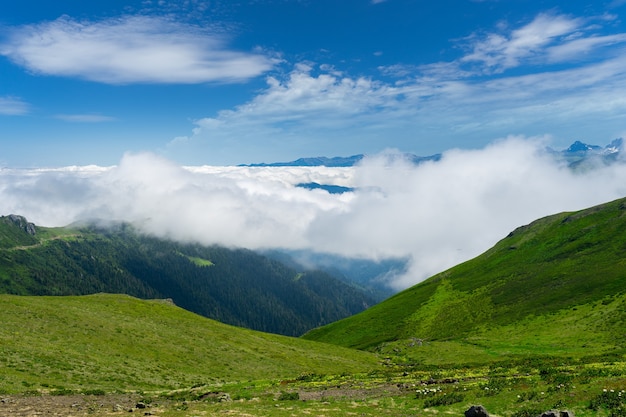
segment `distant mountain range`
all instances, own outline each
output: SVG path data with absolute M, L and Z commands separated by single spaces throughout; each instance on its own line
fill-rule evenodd
M 560 152 L 564 155 L 588 156 L 591 155 L 612 155 L 616 154 L 620 152 L 623 146 L 623 138 L 617 138 L 607 145 L 603 147 L 596 145 L 591 145 L 584 143 L 580 141 L 576 141 L 566 149 Z
M 572 169 L 582 169 L 591 168 L 599 162 L 607 165 L 617 161 L 623 148 L 623 138 L 617 138 L 604 147 L 596 145 L 587 144 L 580 141 L 576 141 L 565 150 L 559 151 L 548 149 L 556 158 L 566 162 Z
M 559 159 L 563 159 L 573 164 L 577 164 L 586 159 L 599 157 L 605 159 L 609 162 L 615 160 L 620 153 L 623 147 L 623 138 L 617 138 L 604 147 L 596 145 L 591 145 L 577 140 L 565 150 L 555 150 L 547 147 L 547 151 Z M 336 167 L 351 167 L 356 165 L 364 159 L 367 155 L 361 154 L 344 157 L 324 157 L 326 156 L 300 158 L 296 160 L 288 162 L 261 163 L 245 164 L 239 165 L 250 167 L 287 167 L 291 166 L 300 167 L 311 167 L 315 166 Z M 420 156 L 410 153 L 402 153 L 398 157 L 406 161 L 410 161 L 416 165 L 428 161 L 439 161 L 443 155 L 439 153 L 428 156 Z M 322 188 L 324 187 L 306 186 L 309 184 L 301 184 L 307 188 Z
M 286 162 L 265 163 L 245 164 L 239 166 L 258 167 L 285 167 L 289 166 L 308 167 L 314 166 L 337 167 L 351 167 L 357 164 L 367 156 L 363 154 L 359 154 L 347 157 L 334 157 L 330 158 L 326 157 L 314 157 L 300 158 L 294 161 Z M 419 156 L 409 153 L 404 153 L 399 156 L 405 160 L 417 164 L 427 161 L 438 160 L 441 158 L 441 154 L 437 154 L 429 156 Z
M 562 150 L 546 149 L 556 160 L 565 162 L 570 168 L 578 170 L 592 168 L 596 163 L 610 164 L 616 162 L 623 148 L 623 138 L 617 138 L 604 147 L 576 141 L 567 148 Z M 352 167 L 361 162 L 367 155 L 361 154 L 344 157 L 307 157 L 288 162 L 262 163 L 248 164 L 239 166 L 254 167 L 314 167 L 318 166 L 331 167 Z M 298 183 L 296 187 L 312 190 L 323 190 L 331 194 L 340 194 L 354 191 L 354 188 L 330 184 L 321 184 L 316 182 Z M 443 154 L 436 154 L 428 156 L 420 156 L 410 153 L 402 153 L 397 157 L 417 165 L 427 161 L 439 161 Z

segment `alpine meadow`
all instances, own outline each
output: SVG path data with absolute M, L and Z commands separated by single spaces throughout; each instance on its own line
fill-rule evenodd
M 623 387 L 626 382 L 625 339 L 626 302 L 624 264 L 626 217 L 626 198 L 583 210 L 552 215 L 516 229 L 484 254 L 434 276 L 362 312 L 308 332 L 301 338 L 278 336 L 226 325 L 181 309 L 169 299 L 142 300 L 125 295 L 44 296 L 26 295 L 29 288 L 63 288 L 51 281 L 48 287 L 34 285 L 41 272 L 65 262 L 55 247 L 67 248 L 66 259 L 77 258 L 84 248 L 69 250 L 91 241 L 92 253 L 80 255 L 89 259 L 112 253 L 93 249 L 94 242 L 113 244 L 92 228 L 39 228 L 18 215 L 2 218 L 2 271 L 4 288 L 19 288 L 23 295 L 2 295 L 2 409 L 12 413 L 27 404 L 57 410 L 58 415 L 112 415 L 147 407 L 153 415 L 175 416 L 192 415 L 278 415 L 305 414 L 343 415 L 354 412 L 364 415 L 433 415 L 443 412 L 459 415 L 477 403 L 496 415 L 527 416 L 558 408 L 581 416 L 618 415 L 624 411 Z M 211 268 L 224 260 L 219 250 L 192 257 L 187 248 L 160 241 L 158 256 L 167 257 L 167 252 L 199 268 Z M 92 283 L 94 291 L 123 281 L 145 291 L 142 297 L 150 297 L 149 281 L 143 282 L 126 271 L 109 272 L 119 281 L 104 279 L 81 264 L 82 283 Z M 137 236 L 124 242 L 126 253 L 148 244 Z M 270 262 L 261 256 L 253 261 Z
M 0 417 L 442 417 L 626 417 L 626 0 L 89 0 L 0 0 Z

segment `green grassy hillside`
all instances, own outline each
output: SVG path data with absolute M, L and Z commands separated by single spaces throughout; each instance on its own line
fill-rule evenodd
M 46 297 L 0 295 L 0 415 L 117 416 L 128 413 L 174 417 L 234 415 L 241 416 L 285 417 L 297 415 L 336 416 L 409 416 L 462 415 L 472 404 L 484 404 L 493 415 L 515 417 L 535 416 L 549 409 L 573 410 L 580 417 L 623 416 L 626 409 L 624 394 L 626 363 L 607 358 L 591 358 L 587 361 L 567 361 L 560 358 L 539 358 L 480 366 L 467 366 L 461 363 L 444 366 L 415 365 L 389 362 L 383 367 L 374 354 L 332 345 L 235 328 L 199 316 L 160 300 L 145 301 L 122 295 L 97 294 L 88 296 Z M 431 356 L 449 354 L 433 343 L 422 346 Z M 524 332 L 521 327 L 512 327 L 512 337 Z M 454 349 L 453 341 L 438 344 Z M 394 350 L 404 349 L 400 344 Z
M 98 294 L 89 296 L 41 297 L 0 295 L 0 392 L 6 393 L 36 390 L 169 390 L 207 384 L 237 381 L 292 378 L 304 373 L 331 374 L 365 372 L 378 367 L 376 357 L 371 354 L 303 340 L 232 327 L 200 316 L 159 300 L 145 301 L 123 295 Z
M 509 355 L 541 354 L 546 355 L 601 355 L 610 352 L 625 352 L 626 342 L 626 200 L 622 199 L 575 213 L 564 213 L 544 218 L 517 229 L 484 254 L 439 274 L 357 315 L 309 332 L 304 338 L 357 348 L 401 351 L 413 359 L 428 363 L 463 361 L 490 361 Z

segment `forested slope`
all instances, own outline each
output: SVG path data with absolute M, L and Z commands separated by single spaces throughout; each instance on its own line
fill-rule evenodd
M 248 250 L 236 250 L 215 246 L 208 247 L 194 244 L 181 244 L 138 234 L 130 225 L 101 228 L 86 226 L 57 229 L 47 229 L 31 225 L 31 234 L 25 228 L 26 220 L 18 216 L 11 218 L 7 216 L 0 221 L 0 292 L 23 295 L 78 295 L 104 292 L 126 294 L 141 298 L 170 298 L 180 307 L 226 323 L 263 331 L 288 335 L 299 335 L 314 327 L 326 324 L 361 311 L 375 302 L 359 290 L 325 273 L 317 271 L 299 271 Z

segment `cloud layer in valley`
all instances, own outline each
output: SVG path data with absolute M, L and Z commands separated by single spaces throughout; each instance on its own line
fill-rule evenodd
M 61 226 L 82 219 L 103 219 L 133 222 L 148 233 L 179 240 L 257 249 L 272 248 L 306 249 L 352 257 L 383 259 L 391 257 L 409 257 L 409 270 L 389 284 L 397 289 L 404 288 L 484 251 L 515 228 L 540 217 L 562 211 L 577 210 L 626 195 L 626 164 L 618 163 L 576 173 L 558 163 L 545 152 L 546 140 L 510 137 L 479 150 L 449 150 L 441 159 L 416 166 L 385 154 L 366 158 L 360 166 L 352 168 L 298 167 L 182 167 L 151 154 L 127 154 L 116 167 L 72 167 L 50 170 L 0 170 L 0 212 L 20 214 L 40 225 Z M 322 190 L 308 190 L 294 186 L 305 181 L 356 187 L 354 193 L 330 194 Z

